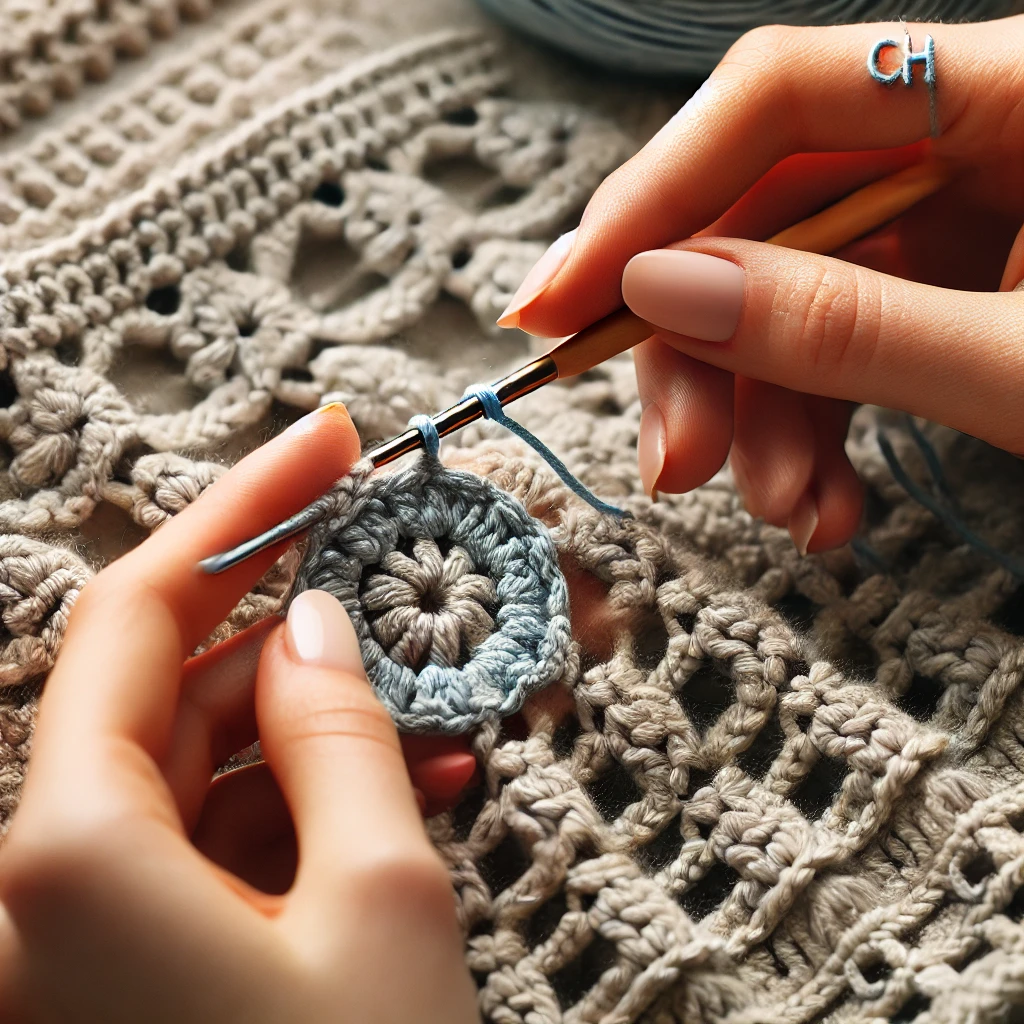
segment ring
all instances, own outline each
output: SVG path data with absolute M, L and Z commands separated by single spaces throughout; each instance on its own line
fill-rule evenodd
M 932 35 L 926 35 L 923 49 L 915 52 L 909 32 L 904 24 L 904 39 L 902 43 L 890 38 L 881 39 L 872 46 L 867 59 L 867 66 L 869 73 L 874 80 L 886 86 L 893 86 L 900 78 L 907 87 L 912 86 L 915 66 L 924 65 L 924 82 L 929 91 L 929 106 L 930 132 L 933 138 L 940 134 L 936 101 L 936 83 L 935 44 Z M 879 59 L 882 51 L 889 48 L 900 50 L 903 55 L 903 63 L 892 72 L 884 72 L 879 65 Z

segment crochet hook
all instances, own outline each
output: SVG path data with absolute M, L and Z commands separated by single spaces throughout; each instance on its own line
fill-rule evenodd
M 805 251 L 830 253 L 888 222 L 947 184 L 951 176 L 947 164 L 931 158 L 863 187 L 827 209 L 769 238 L 767 242 Z M 626 308 L 621 308 L 559 343 L 545 355 L 501 379 L 492 386 L 503 407 L 557 379 L 575 376 L 637 345 L 658 331 Z M 305 531 L 327 513 L 328 505 L 322 498 L 280 524 L 226 552 L 202 560 L 198 565 L 202 572 L 212 574 L 223 572 L 264 550 Z M 484 411 L 479 398 L 467 397 L 430 419 L 441 438 L 483 417 Z M 418 429 L 411 428 L 367 453 L 375 469 L 423 447 L 423 437 Z

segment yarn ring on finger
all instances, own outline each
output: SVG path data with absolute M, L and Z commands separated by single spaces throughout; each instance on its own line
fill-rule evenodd
M 312 531 L 292 592 L 322 588 L 343 603 L 355 627 L 369 680 L 401 731 L 462 733 L 486 721 L 516 713 L 531 694 L 564 677 L 571 647 L 567 589 L 551 536 L 517 500 L 473 474 L 446 469 L 429 456 L 401 473 L 370 475 L 365 464 L 339 483 L 328 497 L 332 510 Z

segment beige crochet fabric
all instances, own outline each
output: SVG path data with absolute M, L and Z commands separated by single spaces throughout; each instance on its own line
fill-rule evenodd
M 874 440 L 884 413 L 860 410 L 849 448 L 869 490 L 864 539 L 877 561 L 858 561 L 850 549 L 801 560 L 784 533 L 748 518 L 725 472 L 695 493 L 653 505 L 642 496 L 634 462 L 639 410 L 631 364 L 625 357 L 519 403 L 516 411 L 594 491 L 634 511 L 635 520 L 616 524 L 580 504 L 532 455 L 488 424 L 465 430 L 441 449 L 448 462 L 472 465 L 550 524 L 575 591 L 607 596 L 607 619 L 577 624 L 577 650 L 567 677 L 510 721 L 474 736 L 485 784 L 429 827 L 452 876 L 484 1018 L 501 1024 L 822 1021 L 1005 1021 L 1024 1006 L 1024 638 L 1024 588 L 953 538 L 893 482 Z M 163 0 L 21 0 L 0 15 L 9 60 L 0 66 L 0 122 L 8 129 L 68 98 L 64 123 L 14 133 L 0 155 L 0 433 L 5 463 L 0 479 L 0 820 L 14 812 L 28 754 L 36 696 L 79 590 L 103 563 L 185 506 L 237 456 L 301 413 L 333 398 L 345 401 L 366 443 L 383 438 L 525 357 L 526 339 L 493 331 L 493 320 L 544 244 L 575 220 L 592 190 L 670 110 L 670 99 L 637 91 L 632 98 L 509 43 L 510 64 L 480 37 L 443 27 L 474 16 L 456 0 L 405 17 L 405 34 L 431 21 L 442 30 L 382 48 L 390 29 L 380 8 L 275 0 L 216 13 L 217 25 L 107 92 L 80 80 L 128 74 L 113 63 L 207 6 Z M 993 544 L 1021 551 L 1024 464 L 946 431 L 932 432 L 968 521 Z M 295 554 L 285 558 L 217 633 L 219 638 L 277 609 L 296 565 Z M 893 432 L 912 474 L 924 469 Z

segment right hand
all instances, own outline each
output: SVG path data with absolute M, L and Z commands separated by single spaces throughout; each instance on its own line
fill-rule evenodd
M 1023 16 L 978 25 L 909 25 L 917 50 L 928 33 L 935 39 L 940 138 L 929 142 L 929 95 L 918 66 L 914 86 L 884 87 L 869 76 L 865 61 L 875 41 L 904 35 L 899 24 L 757 29 L 737 41 L 697 95 L 636 156 L 607 179 L 592 198 L 572 239 L 556 242 L 527 279 L 500 323 L 552 338 L 572 334 L 625 302 L 663 330 L 635 350 L 642 415 L 639 444 L 640 473 L 646 488 L 682 492 L 709 480 L 730 454 L 737 486 L 750 512 L 789 530 L 800 549 L 821 550 L 847 541 L 859 525 L 863 489 L 843 449 L 853 402 L 892 406 L 951 426 L 1017 453 L 1024 452 L 1024 291 L 1008 295 L 1024 276 L 1024 209 L 1024 20 Z M 828 258 L 740 239 L 764 239 L 867 183 L 920 159 L 929 150 L 955 167 L 956 181 L 882 230 Z

